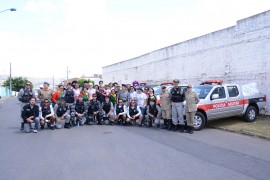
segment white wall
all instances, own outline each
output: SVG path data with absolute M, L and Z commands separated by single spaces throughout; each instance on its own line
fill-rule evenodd
M 231 82 L 241 84 L 256 82 L 260 91 L 266 94 L 270 99 L 270 10 L 254 16 L 239 20 L 235 26 L 218 31 L 164 48 L 160 49 L 138 57 L 117 63 L 109 66 L 103 67 L 103 79 L 105 83 L 116 81 L 122 83 L 130 83 L 134 80 L 143 81 L 159 82 L 167 80 L 171 80 L 176 78 L 180 79 L 181 83 L 188 83 L 197 84 L 204 80 L 211 79 L 222 79 L 226 82 Z M 268 109 L 270 112 L 270 101 L 268 101 Z

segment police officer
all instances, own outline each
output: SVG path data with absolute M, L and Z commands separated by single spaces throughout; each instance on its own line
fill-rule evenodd
M 114 120 L 117 121 L 118 125 L 120 125 L 122 123 L 124 126 L 126 123 L 126 107 L 123 103 L 123 101 L 124 100 L 120 99 L 118 100 L 118 104 L 115 105 L 114 112 L 114 116 L 115 116 Z
M 93 98 L 88 104 L 86 114 L 87 112 L 87 124 L 91 125 L 91 123 L 92 125 L 95 119 L 98 121 L 98 125 L 101 125 L 102 124 L 101 121 L 103 119 L 103 115 L 101 107 L 101 103 L 97 100 L 97 94 L 93 94 L 92 97 Z
M 183 102 L 185 99 L 185 95 L 183 91 L 184 90 L 179 87 L 179 81 L 180 80 L 177 79 L 173 80 L 174 87 L 171 89 L 170 94 L 171 92 L 172 110 L 172 123 L 170 122 L 173 127 L 173 131 L 177 131 L 177 125 L 180 124 L 180 132 L 184 133 L 184 124 L 185 126 L 183 115 Z
M 113 127 L 114 123 L 114 115 L 113 111 L 114 109 L 113 104 L 114 103 L 110 102 L 110 97 L 108 96 L 105 97 L 105 102 L 102 103 L 102 108 L 104 116 L 103 117 L 105 121 L 105 124 L 109 124 L 110 123 Z M 108 123 L 106 122 L 109 121 Z
M 186 101 L 185 110 L 186 114 L 187 126 L 187 132 L 191 134 L 193 134 L 194 124 L 194 117 L 197 110 L 197 105 L 199 102 L 199 98 L 196 92 L 192 91 L 192 86 L 190 83 L 187 87 L 187 92 L 185 93 Z
M 146 119 L 148 122 L 147 128 L 148 127 L 152 127 L 152 123 L 154 122 L 158 127 L 160 123 L 161 111 L 160 107 L 156 104 L 155 99 L 150 99 L 149 104 L 147 107 L 147 112 Z
M 29 133 L 31 129 L 31 123 L 35 123 L 35 127 L 33 132 L 36 133 L 39 127 L 39 106 L 35 104 L 35 98 L 31 98 L 28 104 L 25 105 L 22 109 L 21 116 L 23 119 L 25 128 L 25 132 L 27 132 Z
M 63 97 L 62 97 L 59 104 L 55 104 L 54 109 L 54 111 L 56 115 L 56 128 L 59 129 L 62 127 L 62 121 L 65 120 L 65 123 L 64 128 L 66 128 L 70 129 L 71 125 L 70 124 L 70 117 L 69 113 L 70 114 L 68 106 L 65 102 L 65 98 Z
M 35 94 L 31 88 L 31 84 L 30 82 L 26 82 L 25 84 L 25 88 L 21 88 L 19 92 L 17 98 L 18 96 L 18 99 L 21 103 L 21 108 L 22 108 L 27 104 L 28 104 L 31 98 L 36 98 Z M 25 129 L 24 128 L 24 120 L 22 120 L 21 123 L 21 130 Z
M 172 119 L 172 115 L 171 100 L 171 94 L 167 91 L 167 87 L 166 86 L 162 86 L 162 91 L 160 99 L 161 100 L 161 104 L 162 118 L 164 121 L 164 127 L 163 125 L 162 129 L 166 129 L 171 130 Z M 170 121 L 170 128 L 168 125 Z
M 72 88 L 72 84 L 70 83 L 68 83 L 67 86 L 67 88 L 64 95 L 66 103 L 69 105 L 73 104 L 74 102 L 74 92 Z
M 142 114 L 140 108 L 135 102 L 136 101 L 132 100 L 130 106 L 128 106 L 127 111 L 127 122 L 129 122 L 133 125 L 137 124 L 136 123 L 136 120 L 139 119 L 139 125 L 141 128 L 142 124 Z
M 75 104 L 75 109 L 76 121 L 76 125 L 79 126 L 83 126 L 86 120 L 85 116 L 86 112 L 86 106 L 83 100 L 83 97 L 81 96 L 79 96 L 78 99 Z
M 51 105 L 49 100 L 47 99 L 46 98 L 40 107 L 39 110 L 40 113 L 39 114 L 41 129 L 44 129 L 45 123 L 47 123 L 47 126 L 51 128 L 50 129 L 54 130 L 54 124 L 55 120 L 54 111 L 52 105 Z

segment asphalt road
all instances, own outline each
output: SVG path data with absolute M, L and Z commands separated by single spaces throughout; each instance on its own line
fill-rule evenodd
M 19 130 L 20 126 L 19 113 L 19 105 L 16 99 L 8 99 L 0 108 L 0 180 L 11 180 L 15 179 L 24 180 L 34 179 L 41 180 L 85 180 L 98 179 L 123 180 L 143 179 L 152 180 L 211 179 L 249 180 L 250 179 L 270 179 L 270 142 L 266 140 L 230 133 L 212 129 L 205 129 L 201 131 L 196 131 L 193 135 L 170 132 L 164 130 L 153 128 L 149 129 L 137 127 L 105 126 L 91 126 L 75 127 L 69 130 L 67 129 L 53 130 L 47 129 L 40 131 L 36 134 L 32 133 L 23 133 Z

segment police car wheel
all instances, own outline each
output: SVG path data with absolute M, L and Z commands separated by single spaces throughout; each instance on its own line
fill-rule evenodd
M 244 116 L 244 120 L 247 122 L 254 122 L 256 120 L 257 114 L 257 109 L 253 106 L 249 106 L 246 111 Z
M 194 119 L 194 130 L 201 130 L 205 125 L 206 118 L 205 117 L 201 112 L 196 112 Z

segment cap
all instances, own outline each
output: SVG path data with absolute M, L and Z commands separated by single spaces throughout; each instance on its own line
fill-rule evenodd
M 178 79 L 174 79 L 173 82 L 175 83 L 179 83 L 179 80 Z
M 126 87 L 126 85 L 124 84 L 121 85 L 124 87 Z
M 49 83 L 47 82 L 45 82 L 43 83 L 49 85 Z
M 167 87 L 166 86 L 162 86 L 162 89 L 166 89 Z
M 188 83 L 187 88 L 192 88 L 192 86 L 193 85 L 189 84 Z

